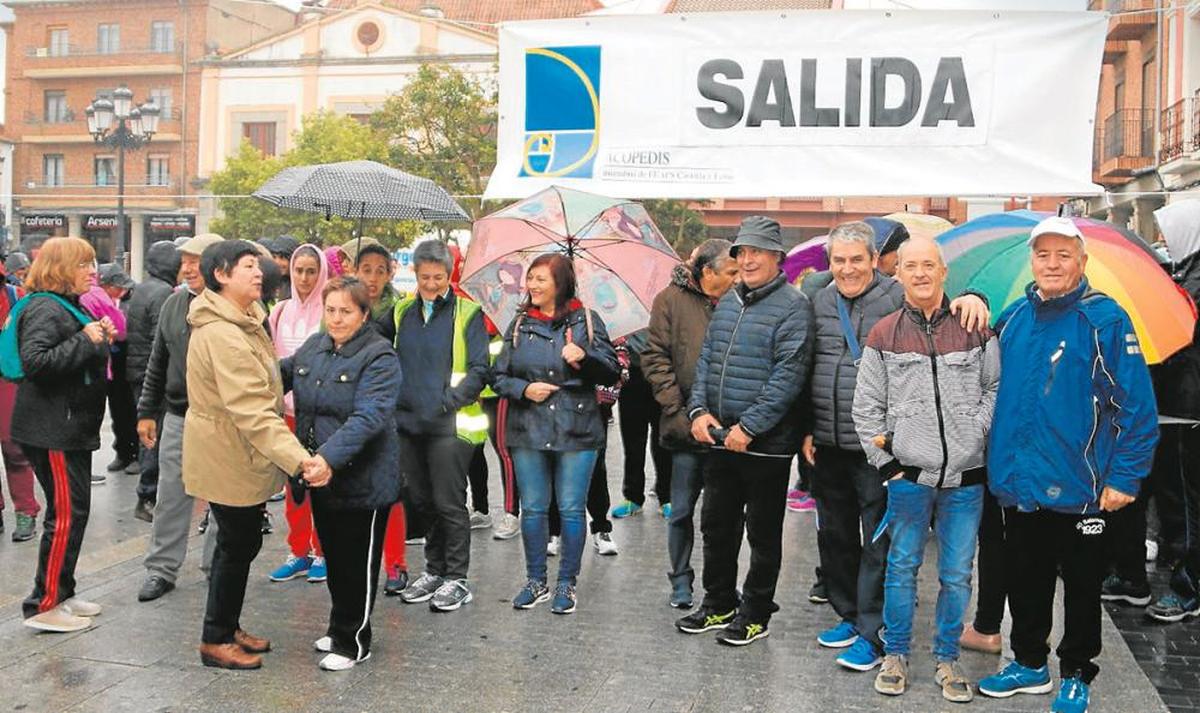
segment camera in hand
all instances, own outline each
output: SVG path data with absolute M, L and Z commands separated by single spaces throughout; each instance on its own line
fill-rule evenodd
M 716 445 L 723 446 L 724 442 L 730 431 L 726 428 L 714 426 L 709 426 L 708 430 L 709 434 L 713 439 Z

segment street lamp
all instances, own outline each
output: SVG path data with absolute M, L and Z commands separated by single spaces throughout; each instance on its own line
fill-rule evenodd
M 125 149 L 135 150 L 148 143 L 157 131 L 161 110 L 152 100 L 134 107 L 132 91 L 123 85 L 112 91 L 112 98 L 96 98 L 85 110 L 88 129 L 95 142 L 116 149 L 118 154 L 117 235 L 114 261 L 123 263 L 126 250 L 126 232 L 124 208 L 125 178 Z

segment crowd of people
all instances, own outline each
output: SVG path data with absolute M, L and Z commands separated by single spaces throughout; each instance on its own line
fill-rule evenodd
M 886 219 L 844 223 L 828 236 L 829 269 L 793 286 L 781 270 L 784 248 L 778 222 L 754 215 L 743 221 L 734 241 L 707 239 L 679 266 L 654 300 L 647 329 L 611 340 L 602 317 L 580 301 L 572 259 L 557 253 L 541 254 L 526 269 L 524 301 L 511 325 L 494 325 L 457 283 L 460 253 L 440 240 L 420 242 L 411 256 L 417 289 L 407 296 L 392 289 L 395 264 L 386 248 L 367 238 L 330 249 L 284 237 L 253 243 L 208 234 L 150 247 L 147 279 L 137 286 L 117 265 L 96 266 L 92 246 L 79 238 L 51 238 L 32 259 L 5 265 L 27 271 L 2 297 L 24 378 L 0 385 L 0 441 L 18 521 L 13 540 L 32 539 L 38 510 L 32 480 L 41 484 L 46 511 L 34 589 L 24 603 L 27 626 L 47 631 L 85 630 L 101 606 L 76 597 L 74 571 L 90 510 L 91 460 L 108 403 L 117 457 L 107 470 L 139 475 L 134 513 L 152 524 L 139 601 L 153 601 L 174 589 L 183 562 L 196 498 L 208 503 L 203 567 L 210 579 L 199 653 L 206 666 L 258 669 L 271 643 L 242 629 L 241 614 L 250 569 L 271 526 L 265 503 L 285 499 L 289 554 L 269 579 L 326 582 L 332 600 L 326 634 L 314 642 L 323 670 L 351 669 L 371 654 L 370 616 L 382 577 L 384 593 L 450 613 L 473 601 L 469 569 L 472 531 L 491 527 L 498 541 L 521 536 L 527 568 L 511 602 L 520 611 L 547 602 L 557 615 L 576 611 L 582 553 L 590 540 L 600 554 L 617 554 L 610 520 L 639 515 L 645 505 L 648 435 L 659 513 L 667 520 L 667 604 L 689 612 L 674 623 L 685 635 L 716 631 L 719 643 L 742 647 L 767 637 L 776 604 L 786 512 L 816 509 L 819 562 L 809 599 L 829 603 L 834 617 L 816 639 L 846 670 L 873 671 L 878 693 L 898 696 L 908 689 L 918 575 L 930 537 L 938 553 L 932 678 L 949 702 L 1053 691 L 1048 655 L 1056 581 L 1062 579 L 1066 627 L 1057 648 L 1061 682 L 1052 711 L 1085 712 L 1100 650 L 1101 600 L 1123 600 L 1168 623 L 1200 615 L 1200 543 L 1195 536 L 1200 473 L 1190 458 L 1195 402 L 1159 435 L 1163 394 L 1200 385 L 1195 344 L 1156 369 L 1152 379 L 1128 314 L 1087 282 L 1087 239 L 1071 219 L 1049 217 L 1030 232 L 1032 284 L 997 316 L 982 294 L 946 295 L 948 268 L 939 246 Z M 1172 590 L 1153 602 L 1145 576 L 1147 498 L 1153 493 L 1162 527 L 1158 557 L 1175 565 Z M 1015 660 L 977 683 L 957 663 L 963 647 L 999 655 L 1006 602 Z M 615 404 L 626 458 L 621 501 L 610 509 L 605 457 Z M 500 462 L 504 512 L 488 513 L 488 442 Z M 409 578 L 404 545 L 424 544 L 423 571 Z M 695 597 L 694 540 L 699 505 L 701 597 Z M 1176 265 L 1184 288 L 1193 288 L 1191 261 Z M 742 540 L 750 547 L 749 568 L 738 582 Z M 964 626 L 978 568 L 976 614 Z M 557 556 L 558 576 L 548 579 L 548 556 Z

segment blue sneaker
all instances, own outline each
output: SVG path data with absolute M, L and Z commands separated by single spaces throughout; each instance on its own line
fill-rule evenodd
M 639 514 L 643 506 L 639 505 L 628 500 L 623 500 L 613 508 L 610 515 L 614 519 L 621 519 Z
M 660 510 L 661 514 L 664 519 L 669 520 L 671 516 L 672 512 L 672 507 L 670 503 L 666 503 L 661 506 Z
M 1059 693 L 1051 707 L 1052 713 L 1087 713 L 1089 698 L 1089 686 L 1077 677 L 1063 678 Z
M 880 664 L 883 658 L 881 651 L 867 639 L 859 637 L 849 648 L 835 660 L 838 664 L 848 669 L 863 672 L 871 670 Z
M 513 607 L 517 609 L 531 609 L 537 605 L 550 599 L 550 592 L 545 583 L 533 580 L 529 580 L 516 596 L 513 600 Z
M 573 613 L 576 609 L 576 595 L 574 585 L 561 582 L 557 584 L 551 608 L 551 613 L 564 615 Z
M 1172 591 L 1165 595 L 1156 602 L 1147 607 L 1146 612 L 1147 616 L 1158 621 L 1169 623 L 1179 622 L 1189 617 L 1200 617 L 1200 597 L 1185 598 Z
M 997 698 L 1006 698 L 1018 693 L 1043 694 L 1048 693 L 1052 690 L 1053 686 L 1048 666 L 1044 665 L 1036 669 L 1030 668 L 1013 661 L 999 672 L 981 680 L 978 685 L 980 693 L 987 696 Z
M 307 581 L 311 583 L 322 583 L 326 581 L 327 577 L 327 567 L 325 557 L 314 557 L 308 572 Z
M 855 626 L 851 623 L 847 621 L 842 621 L 837 625 L 820 633 L 817 638 L 817 642 L 822 646 L 829 648 L 845 648 L 850 646 L 858 640 L 859 636 Z
M 303 576 L 308 573 L 312 565 L 312 560 L 309 556 L 298 557 L 294 555 L 289 555 L 286 562 L 269 574 L 269 580 L 276 582 L 281 582 L 288 581 Z

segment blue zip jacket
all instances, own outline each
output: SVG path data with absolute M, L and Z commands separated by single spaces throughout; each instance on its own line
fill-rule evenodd
M 1073 292 L 1056 299 L 1042 300 L 1032 282 L 1026 289 L 1026 298 L 1011 305 L 999 319 L 1002 372 L 989 445 L 989 486 L 1001 505 L 1027 511 L 1043 509 L 1067 513 L 1097 513 L 1100 494 L 1107 485 L 1127 495 L 1138 495 L 1140 481 L 1149 473 L 1158 436 L 1156 404 L 1148 370 L 1129 316 L 1111 297 L 1090 290 L 1086 277 Z

